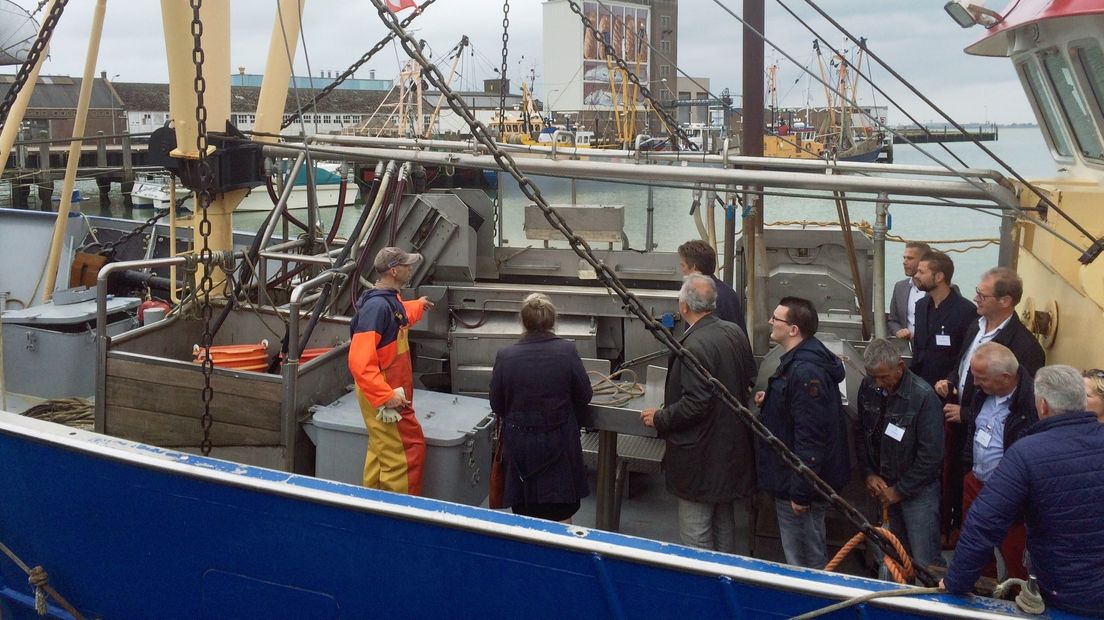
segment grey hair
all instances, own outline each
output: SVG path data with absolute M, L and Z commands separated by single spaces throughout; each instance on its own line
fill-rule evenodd
M 1034 389 L 1036 398 L 1046 401 L 1055 414 L 1083 411 L 1087 409 L 1087 396 L 1081 373 L 1075 368 L 1065 365 L 1052 365 L 1041 368 L 1035 375 Z
M 700 274 L 691 274 L 685 277 L 678 298 L 680 302 L 685 303 L 690 312 L 699 313 L 713 312 L 716 308 L 717 289 L 711 277 Z
M 881 338 L 869 342 L 863 354 L 865 368 L 869 370 L 877 369 L 884 366 L 892 368 L 897 366 L 901 360 L 901 354 L 899 349 L 887 339 Z
M 981 345 L 977 348 L 974 354 L 975 359 L 979 358 L 987 361 L 987 371 L 991 376 L 994 374 L 1008 374 L 1014 376 L 1018 373 L 1019 363 L 1013 352 L 1009 348 L 999 343 L 993 342 L 989 342 Z

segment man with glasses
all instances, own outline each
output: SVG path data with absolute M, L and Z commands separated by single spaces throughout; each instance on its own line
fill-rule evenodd
M 971 402 L 975 389 L 970 364 L 975 351 L 986 342 L 995 342 L 1007 347 L 1030 377 L 1045 364 L 1045 354 L 1036 337 L 1022 324 L 1014 310 L 1021 298 L 1023 290 L 1022 279 L 1012 270 L 1001 266 L 985 272 L 976 288 L 974 300 L 979 318 L 966 332 L 963 341 L 963 352 L 949 375 L 935 384 L 935 391 L 948 402 L 944 406 L 944 416 L 951 428 L 948 454 L 962 453 L 967 438 L 962 431 L 961 405 Z M 963 492 L 956 482 L 963 479 L 962 474 L 951 472 L 944 509 L 952 514 L 947 528 L 954 529 L 961 525 L 961 515 L 957 514 Z
M 769 320 L 771 328 L 770 338 L 785 349 L 778 367 L 769 380 L 767 390 L 756 394 L 755 401 L 761 408 L 761 422 L 822 479 L 839 492 L 850 478 L 850 459 L 839 383 L 845 379 L 846 373 L 842 361 L 814 336 L 818 327 L 818 313 L 809 300 L 785 296 L 774 310 Z M 825 524 L 827 503 L 766 444 L 760 446 L 757 459 L 759 487 L 774 497 L 782 545 L 788 564 L 821 569 L 827 564 Z

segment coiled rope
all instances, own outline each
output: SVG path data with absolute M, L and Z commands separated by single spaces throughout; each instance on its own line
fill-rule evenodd
M 606 400 L 596 401 L 592 400 L 592 404 L 611 406 L 620 406 L 630 401 L 634 398 L 644 395 L 645 389 L 643 385 L 639 383 L 637 374 L 631 369 L 626 368 L 608 375 L 595 371 L 588 371 L 588 376 L 592 377 L 592 390 L 593 396 L 612 396 Z

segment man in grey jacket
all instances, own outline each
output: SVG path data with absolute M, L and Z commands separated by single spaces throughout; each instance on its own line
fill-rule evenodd
M 942 402 L 928 383 L 906 368 L 897 347 L 884 338 L 870 341 L 863 354 L 867 374 L 859 390 L 855 443 L 858 463 L 863 473 L 867 491 L 888 510 L 890 529 L 903 543 L 915 562 L 921 566 L 942 565 L 939 529 L 941 477 L 944 451 Z
M 902 258 L 902 264 L 906 278 L 897 282 L 894 287 L 887 319 L 887 331 L 898 339 L 910 340 L 915 328 L 915 303 L 926 295 L 913 281 L 921 258 L 931 250 L 927 243 L 916 241 L 909 241 L 906 245 Z
M 736 549 L 737 516 L 743 521 L 747 514 L 743 500 L 754 494 L 756 477 L 753 437 L 747 427 L 710 387 L 686 368 L 681 358 L 670 356 L 665 391 L 665 405 L 659 409 L 645 409 L 640 415 L 645 426 L 653 426 L 667 444 L 663 464 L 668 491 L 678 498 L 680 536 L 683 544 L 726 552 L 750 553 L 747 547 Z M 680 338 L 681 342 L 713 376 L 746 405 L 757 370 L 749 342 L 741 327 L 715 317 L 716 289 L 709 276 L 693 274 L 686 277 L 679 294 L 679 309 L 689 327 Z

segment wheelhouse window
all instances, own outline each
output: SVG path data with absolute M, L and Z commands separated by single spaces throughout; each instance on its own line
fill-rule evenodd
M 1062 110 L 1071 128 L 1076 142 L 1083 157 L 1095 160 L 1104 160 L 1104 147 L 1085 99 L 1078 89 L 1072 69 L 1066 60 L 1057 49 L 1044 51 L 1042 55 L 1043 64 Z
M 1099 45 L 1092 41 L 1084 42 L 1074 42 L 1070 50 L 1072 61 L 1082 70 L 1087 88 L 1086 96 L 1090 98 L 1095 106 L 1099 119 L 1104 117 L 1104 52 Z
M 1029 61 L 1019 63 L 1019 69 L 1029 89 L 1029 94 L 1035 103 L 1042 121 L 1045 134 L 1050 138 L 1051 146 L 1058 155 L 1064 157 L 1072 157 L 1072 152 L 1068 140 L 1060 122 L 1054 105 L 1045 87 L 1039 71 L 1034 64 Z

